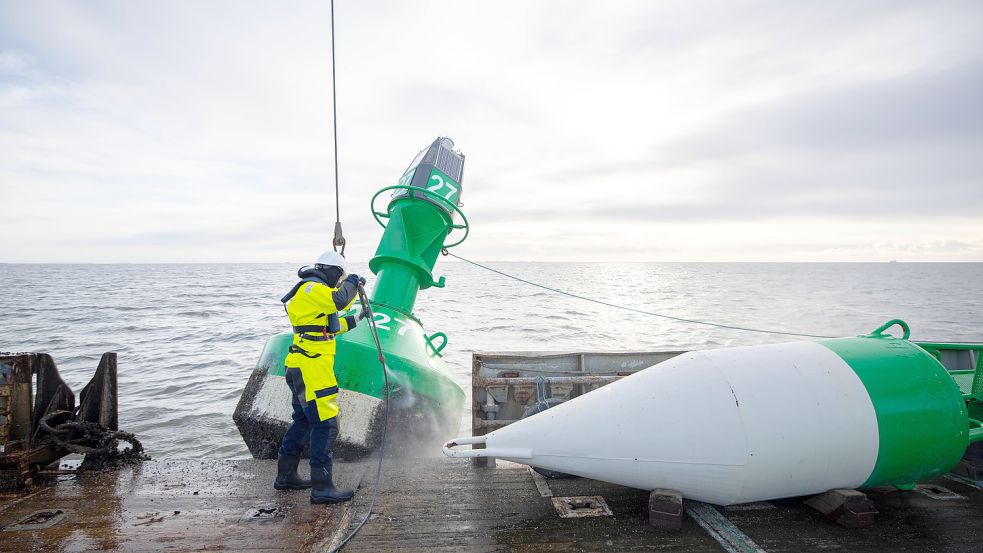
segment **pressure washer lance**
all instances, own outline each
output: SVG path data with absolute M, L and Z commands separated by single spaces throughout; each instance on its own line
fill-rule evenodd
M 365 313 L 365 318 L 368 322 L 378 354 L 378 359 L 382 368 L 385 386 L 385 409 L 382 439 L 379 451 L 379 459 L 377 467 L 374 492 L 367 511 L 364 517 L 348 535 L 336 546 L 328 551 L 328 553 L 335 553 L 343 548 L 360 530 L 371 516 L 374 506 L 379 494 L 381 479 L 381 471 L 387 440 L 390 405 L 390 386 L 388 380 L 388 371 L 378 334 L 374 315 L 371 309 L 371 303 L 361 284 L 359 284 L 357 290 L 360 302 Z

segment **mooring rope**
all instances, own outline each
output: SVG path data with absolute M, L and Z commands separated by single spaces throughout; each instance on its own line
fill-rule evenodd
M 759 333 L 814 338 L 833 338 L 833 336 L 804 333 L 739 326 L 681 317 L 656 312 L 648 311 L 604 301 L 576 294 L 537 283 L 484 265 L 460 256 L 443 249 L 442 253 L 483 269 L 520 282 L 562 295 L 614 308 L 686 323 L 696 324 L 726 329 Z
M 73 453 L 86 455 L 78 471 L 91 470 L 102 470 L 108 468 L 116 468 L 149 460 L 151 459 L 145 452 L 142 444 L 133 433 L 111 429 L 97 422 L 87 421 L 74 421 L 77 414 L 77 411 L 60 410 L 49 412 L 39 420 L 39 426 L 57 446 Z M 121 440 L 131 445 L 121 451 L 116 448 Z M 54 420 L 66 420 L 58 424 L 52 425 Z

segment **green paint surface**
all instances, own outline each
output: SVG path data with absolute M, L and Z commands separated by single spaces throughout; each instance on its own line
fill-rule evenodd
M 377 276 L 371 299 L 380 341 L 390 370 L 390 381 L 396 384 L 398 391 L 424 397 L 431 408 L 459 414 L 465 402 L 465 393 L 452 379 L 442 359 L 427 346 L 422 325 L 412 314 L 419 291 L 435 285 L 433 270 L 454 221 L 444 209 L 422 195 L 408 194 L 393 198 L 388 208 L 389 220 L 369 267 Z M 355 330 L 339 335 L 335 371 L 340 387 L 381 398 L 384 394 L 383 376 L 378 364 L 376 350 L 368 324 L 362 323 Z M 456 183 L 435 169 L 431 174 L 439 173 L 442 188 L 429 191 L 443 196 L 460 190 Z
M 389 372 L 389 379 L 395 393 L 412 394 L 429 400 L 420 404 L 423 410 L 460 412 L 465 402 L 465 393 L 450 377 L 442 359 L 434 355 L 424 342 L 422 327 L 415 321 L 384 307 L 375 306 L 376 318 Z M 382 399 L 384 395 L 384 379 L 368 324 L 362 321 L 355 329 L 338 336 L 334 370 L 339 384 L 342 388 Z M 270 337 L 265 347 L 256 370 L 265 370 L 270 377 L 285 377 L 284 361 L 293 336 L 289 331 Z
M 907 340 L 886 336 L 872 336 L 826 340 L 818 342 L 836 353 L 856 372 L 870 396 L 876 414 L 879 437 L 877 461 L 873 470 L 863 487 L 910 483 L 944 474 L 957 464 L 968 444 L 968 420 L 965 405 L 957 385 L 942 365 L 933 357 Z
M 422 194 L 395 194 L 388 207 L 389 220 L 369 267 L 376 276 L 371 300 L 380 341 L 389 371 L 390 384 L 394 385 L 394 394 L 411 395 L 427 400 L 419 406 L 436 414 L 444 413 L 456 425 L 466 398 L 464 392 L 453 380 L 443 360 L 427 345 L 423 327 L 412 314 L 419 291 L 434 286 L 433 270 L 452 224 L 452 218 L 444 209 Z M 356 328 L 337 337 L 334 371 L 340 387 L 382 399 L 385 395 L 384 381 L 369 323 L 361 320 Z M 286 332 L 273 336 L 267 343 L 256 370 L 265 370 L 269 376 L 284 377 L 283 363 L 293 335 Z M 442 172 L 433 169 L 430 192 L 454 201 L 459 193 L 460 187 Z M 414 169 L 404 174 L 402 181 L 412 177 Z
M 293 339 L 293 334 L 289 332 L 283 332 L 275 335 L 268 339 L 265 345 L 258 364 L 256 370 L 265 370 L 269 376 L 285 377 L 285 359 L 287 355 L 289 347 L 292 343 Z
M 411 313 L 417 293 L 432 286 L 434 282 L 432 271 L 452 225 L 451 218 L 444 210 L 422 196 L 401 195 L 392 200 L 388 209 L 389 220 L 374 257 L 369 261 L 369 267 L 377 276 L 372 299 Z

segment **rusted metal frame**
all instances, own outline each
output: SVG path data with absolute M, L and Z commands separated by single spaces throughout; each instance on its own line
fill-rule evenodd
M 0 386 L 0 453 L 5 452 L 5 447 L 8 442 L 9 437 L 10 415 L 10 389 L 4 382 Z
M 483 388 L 476 386 L 475 382 L 479 377 L 481 366 L 478 354 L 473 354 L 472 359 L 472 434 L 476 436 L 484 435 L 487 431 L 484 425 L 485 419 L 480 418 L 483 412 L 487 420 L 494 420 L 499 407 L 494 404 L 494 400 L 491 395 Z M 476 467 L 483 467 L 494 466 L 494 459 L 484 458 L 477 458 L 473 460 Z M 480 393 L 484 393 L 486 397 L 486 401 L 482 405 Z M 484 445 L 477 445 L 471 447 L 484 448 Z
M 577 370 L 582 373 L 587 374 L 586 357 L 585 353 L 578 354 Z M 576 395 L 584 395 L 588 390 L 586 385 L 582 384 L 573 385 L 576 390 Z M 573 396 L 573 392 L 571 392 L 571 396 Z
M 58 445 L 40 427 L 40 422 L 50 412 L 64 412 L 69 419 L 76 410 L 74 394 L 60 377 L 56 364 L 49 354 L 42 353 L 0 354 L 5 369 L 0 374 L 0 467 L 0 489 L 16 489 L 31 481 L 35 466 L 45 465 L 67 454 L 68 450 Z M 77 421 L 95 423 L 114 430 L 118 429 L 117 360 L 115 352 L 104 353 L 94 376 L 82 391 Z
M 619 375 L 586 375 L 584 376 L 544 376 L 541 378 L 548 383 L 565 384 L 607 384 L 619 380 L 625 376 Z M 535 386 L 538 378 L 532 377 L 483 377 L 475 376 L 473 383 L 475 387 L 504 386 L 524 386 L 531 385 Z
M 38 445 L 34 443 L 32 405 L 34 397 L 34 373 L 39 362 L 36 353 L 15 353 L 2 355 L 6 369 L 3 373 L 0 391 L 4 397 L 2 419 L 3 432 L 0 438 L 0 473 L 4 474 L 0 481 L 0 491 L 13 491 L 30 482 L 32 477 L 32 464 L 47 461 L 55 457 L 54 448 L 49 444 Z

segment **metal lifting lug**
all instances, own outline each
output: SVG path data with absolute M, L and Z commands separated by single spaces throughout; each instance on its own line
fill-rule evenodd
M 332 244 L 334 250 L 344 257 L 344 253 L 346 241 L 343 235 L 342 225 L 340 221 L 336 221 L 334 228 L 334 236 Z

